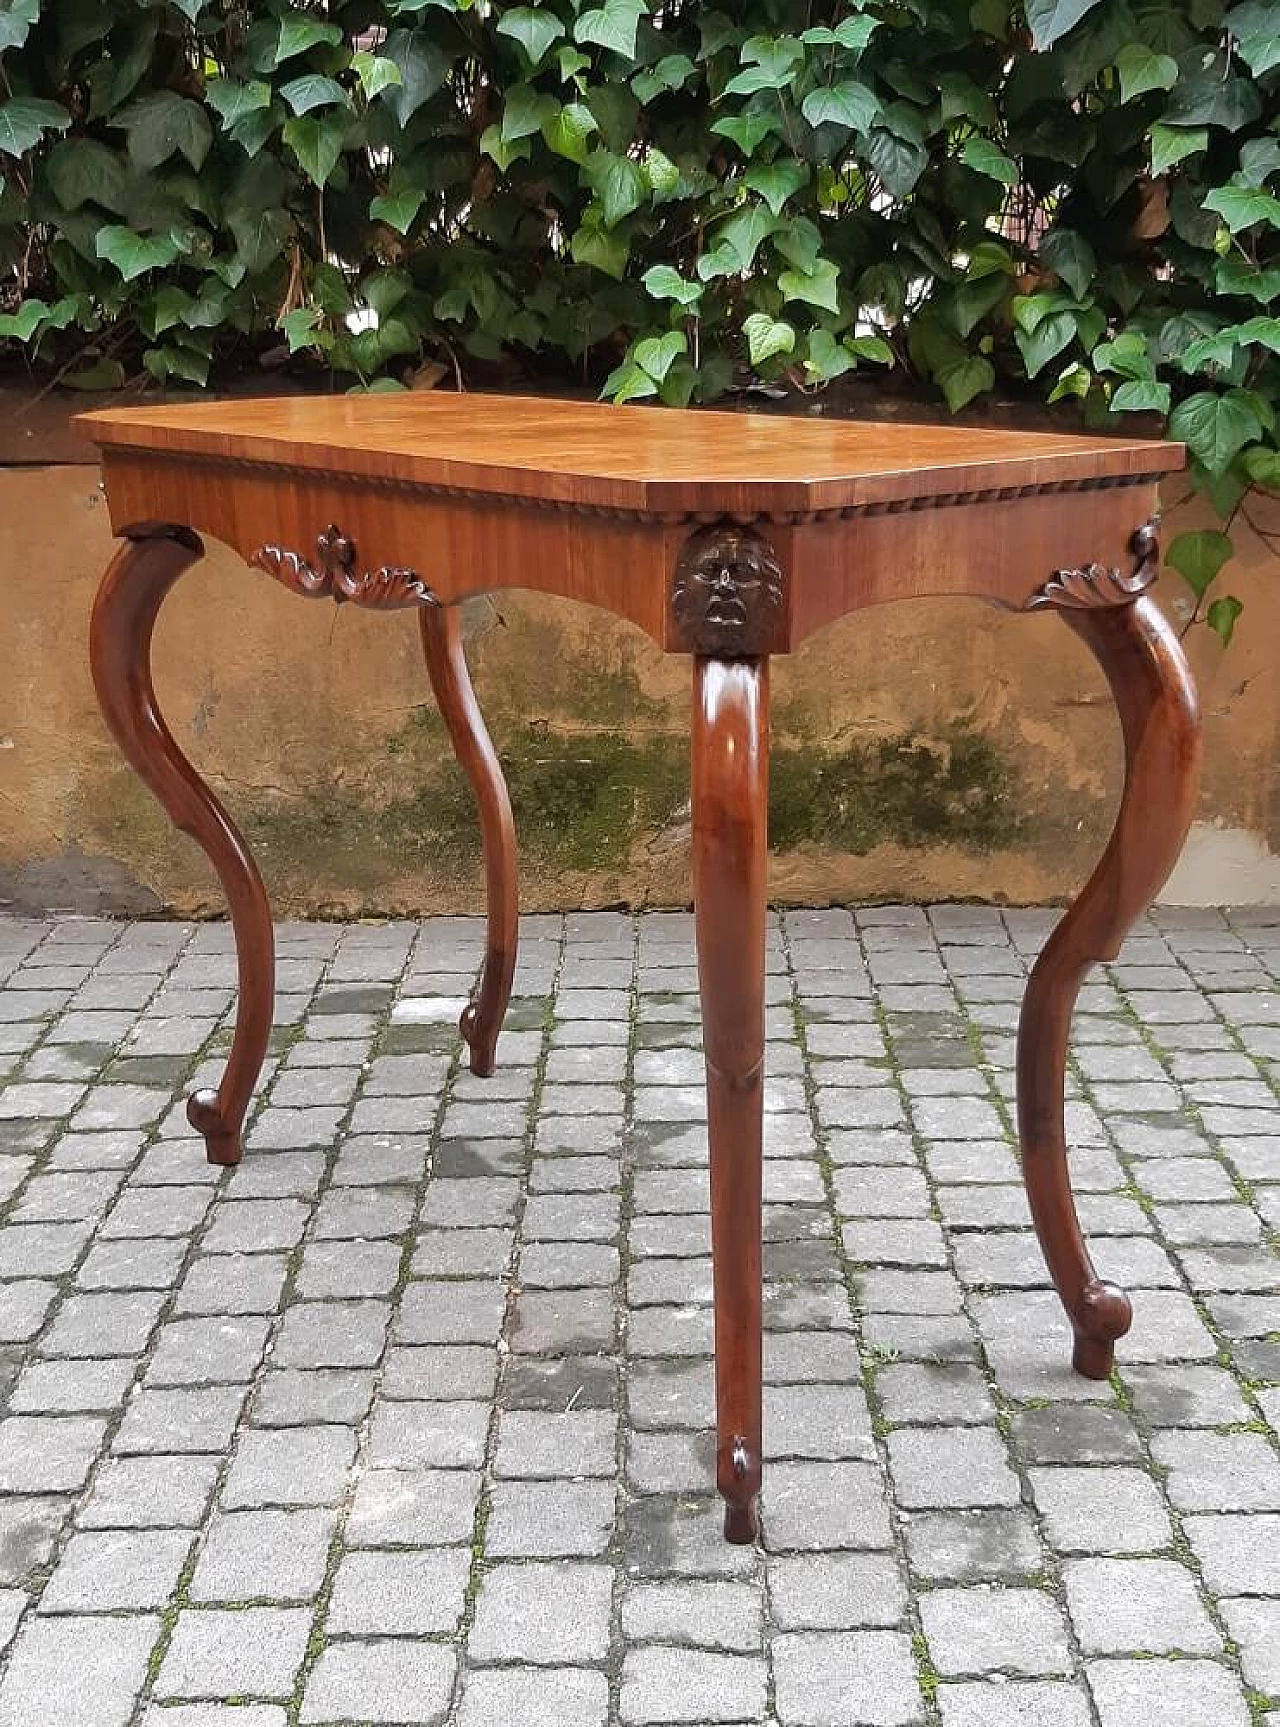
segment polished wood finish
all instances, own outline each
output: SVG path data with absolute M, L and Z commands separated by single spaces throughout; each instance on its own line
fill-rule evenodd
M 418 609 L 427 664 L 451 739 L 479 800 L 490 916 L 484 975 L 461 1025 L 476 1073 L 490 1072 L 516 955 L 516 841 L 505 784 L 467 675 L 454 602 L 469 594 L 517 585 L 604 607 L 693 659 L 692 784 L 696 926 L 706 1048 L 716 1326 L 717 1472 L 730 1540 L 752 1540 L 761 1475 L 761 1219 L 768 661 L 843 614 L 884 601 L 966 593 L 1013 611 L 1058 610 L 1101 662 L 1120 710 L 1128 762 L 1125 797 L 1106 856 L 1034 966 L 1019 1027 L 1019 1114 L 1029 1198 L 1046 1259 L 1075 1332 L 1077 1369 L 1103 1376 L 1131 1315 L 1126 1297 L 1097 1279 L 1074 1213 L 1064 1130 L 1065 1064 L 1072 1006 L 1089 965 L 1110 956 L 1172 867 L 1192 813 L 1199 742 L 1193 690 L 1179 645 L 1146 593 L 1157 569 L 1153 516 L 1160 476 L 1184 465 L 1181 446 L 1081 437 L 658 410 L 503 398 L 400 395 L 110 410 L 82 420 L 101 448 L 112 526 L 129 541 L 105 577 L 93 624 L 94 671 L 105 716 L 126 754 L 178 823 L 194 833 L 214 860 L 230 899 L 241 967 L 241 1000 L 231 1061 L 219 1091 L 192 1099 L 191 1114 L 218 1159 L 238 1157 L 241 1119 L 265 1046 L 271 999 L 270 927 L 261 885 L 240 836 L 176 747 L 155 710 L 148 669 L 150 633 L 162 596 L 200 551 L 197 530 L 220 538 L 290 591 L 341 603 Z
M 90 625 L 91 669 L 102 713 L 123 754 L 156 797 L 176 827 L 194 837 L 213 864 L 228 901 L 236 943 L 239 985 L 233 1043 L 223 1077 L 216 1090 L 197 1090 L 188 1099 L 188 1119 L 205 1138 L 209 1162 L 232 1165 L 241 1159 L 243 1120 L 266 1053 L 274 1004 L 274 937 L 269 905 L 260 874 L 241 834 L 174 741 L 157 706 L 150 670 L 151 639 L 163 600 L 184 572 L 204 553 L 198 537 L 185 528 L 155 525 L 127 539 L 109 566 L 97 594 Z
M 1124 734 L 1126 777 L 1120 812 L 1103 858 L 1038 957 L 1029 980 L 1020 1017 L 1017 1051 L 1018 1121 L 1028 1199 L 1045 1260 L 1075 1333 L 1074 1366 L 1084 1376 L 1103 1380 L 1112 1371 L 1115 1341 L 1129 1330 L 1133 1312 L 1127 1295 L 1097 1277 L 1080 1229 L 1071 1186 L 1064 1118 L 1065 1077 L 1071 1017 L 1081 984 L 1094 963 L 1115 959 L 1128 929 L 1154 898 L 1175 864 L 1194 814 L 1201 756 L 1201 726 L 1194 687 L 1176 635 L 1149 596 L 1128 603 L 1099 597 L 1099 588 L 1113 589 L 1108 573 L 1076 571 L 1067 591 L 1094 595 L 1091 600 L 1057 598 L 1052 583 L 1045 592 L 1099 661 L 1115 698 Z
M 754 1502 L 760 1488 L 762 1461 L 762 1121 L 764 1073 L 768 743 L 768 661 L 751 659 L 731 661 L 699 657 L 694 662 L 691 782 L 695 931 L 702 1006 L 709 1132 L 717 1411 L 717 1483 L 726 1502 L 725 1535 L 732 1542 L 749 1542 L 756 1534 Z
M 969 593 L 1020 610 L 1067 551 L 1117 565 L 1136 522 L 1153 513 L 1159 476 L 1184 465 L 1182 447 L 1163 443 L 933 426 L 885 425 L 504 398 L 410 395 L 296 399 L 100 411 L 80 421 L 100 446 L 114 531 L 142 520 L 179 520 L 232 546 L 249 561 L 270 548 L 315 566 L 314 547 L 333 522 L 360 551 L 361 569 L 415 570 L 425 545 L 431 548 L 430 589 L 443 602 L 510 583 L 598 605 L 637 624 L 669 651 L 691 651 L 671 574 L 693 530 L 727 521 L 766 540 L 783 578 L 768 651 L 785 653 L 822 625 L 862 605 L 906 597 Z
M 478 993 L 460 1017 L 460 1031 L 469 1048 L 472 1073 L 486 1077 L 493 1072 L 497 1040 L 510 998 L 517 957 L 518 935 L 518 865 L 515 826 L 505 779 L 475 695 L 465 657 L 458 608 L 427 607 L 419 613 L 423 650 L 433 690 L 457 757 L 475 792 L 480 819 L 487 898 L 486 950 Z

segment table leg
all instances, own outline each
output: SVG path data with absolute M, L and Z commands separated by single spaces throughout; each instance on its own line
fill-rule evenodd
M 475 792 L 481 825 L 487 901 L 486 949 L 479 990 L 460 1018 L 460 1032 L 470 1048 L 470 1071 L 483 1077 L 493 1073 L 496 1045 L 511 993 L 518 948 L 518 866 L 515 827 L 505 779 L 472 686 L 463 648 L 458 606 L 429 606 L 419 611 L 424 656 L 434 692 L 457 757 Z
M 1082 1236 L 1071 1189 L 1064 1125 L 1064 1088 L 1070 1020 L 1079 988 L 1093 963 L 1116 958 L 1125 934 L 1163 885 L 1179 854 L 1194 812 L 1200 757 L 1200 722 L 1193 683 L 1178 639 L 1152 599 L 1144 596 L 1129 604 L 1063 609 L 1062 616 L 1100 661 L 1120 712 L 1126 755 L 1125 787 L 1115 827 L 1101 862 L 1052 935 L 1032 970 L 1020 1018 L 1017 1054 L 1018 1118 L 1028 1199 L 1046 1263 L 1075 1332 L 1073 1365 L 1086 1378 L 1105 1379 L 1113 1367 L 1114 1343 L 1130 1326 L 1133 1311 L 1126 1293 L 1097 1277 Z
M 204 553 L 200 539 L 186 528 L 150 523 L 129 532 L 103 577 L 94 605 L 90 629 L 91 668 L 99 703 L 107 724 L 127 760 L 156 797 L 176 827 L 192 835 L 212 862 L 228 900 L 237 950 L 239 989 L 232 1049 L 218 1088 L 194 1092 L 187 1102 L 188 1119 L 205 1137 L 208 1160 L 219 1165 L 240 1161 L 242 1122 L 268 1046 L 274 1002 L 274 942 L 270 911 L 263 883 L 243 837 L 178 747 L 156 705 L 150 666 L 151 637 L 163 600 L 182 574 Z
M 693 883 L 707 1083 L 715 1312 L 715 1363 L 717 1406 L 717 1485 L 726 1502 L 725 1535 L 731 1542 L 749 1543 L 758 1531 L 754 1502 L 761 1485 L 762 1403 L 762 1139 L 767 846 L 768 660 L 724 660 L 700 657 L 694 660 L 692 747 Z

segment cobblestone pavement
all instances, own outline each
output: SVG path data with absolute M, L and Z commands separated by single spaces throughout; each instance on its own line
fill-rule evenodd
M 1100 1268 L 1135 1291 L 1136 1321 L 1111 1386 L 1071 1376 L 1068 1338 L 1030 1231 L 1010 1133 L 1012 1029 L 1026 965 L 1054 915 L 947 906 L 791 913 L 770 934 L 766 1458 L 763 1550 L 726 1547 L 711 1482 L 710 1267 L 695 978 L 685 915 L 530 917 L 499 1075 L 482 1083 L 460 1070 L 454 1020 L 480 957 L 475 921 L 281 927 L 279 1031 L 244 1165 L 212 1171 L 182 1114 L 184 1089 L 217 1076 L 234 976 L 226 927 L 0 921 L 0 1280 L 0 1586 L 0 1727 L 285 1727 L 285 1723 L 448 1723 L 480 1727 L 777 1721 L 785 1727 L 1280 1727 L 1280 1127 L 1280 914 L 1158 913 L 1081 999 L 1070 1110 L 1077 1186 Z

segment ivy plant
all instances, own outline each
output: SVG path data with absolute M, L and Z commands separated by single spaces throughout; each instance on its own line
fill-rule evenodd
M 1225 588 L 1237 520 L 1278 541 L 1260 494 L 1280 495 L 1280 29 L 1274 0 L 735 0 L 539 0 L 360 0 L 250 6 L 223 0 L 0 0 L 0 348 L 40 378 L 92 390 L 136 379 L 200 386 L 246 367 L 326 374 L 341 387 L 391 389 L 446 381 L 592 388 L 613 399 L 706 404 L 743 385 L 812 393 L 854 373 L 937 396 L 957 415 L 989 394 L 1043 401 L 1100 429 L 1166 430 L 1189 445 L 1192 486 L 1213 500 L 1222 526 L 1176 537 L 1166 555 L 1194 592 L 1195 612 L 1228 641 L 1241 605 Z

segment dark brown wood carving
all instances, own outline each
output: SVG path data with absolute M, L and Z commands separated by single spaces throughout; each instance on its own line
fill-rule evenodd
M 672 614 L 683 647 L 692 653 L 727 658 L 753 657 L 771 650 L 783 604 L 784 576 L 771 544 L 753 530 L 725 522 L 700 529 L 686 540 L 677 559 L 672 586 Z
M 315 562 L 308 561 L 299 552 L 273 544 L 260 547 L 248 559 L 250 564 L 262 569 L 289 589 L 306 597 L 330 597 L 338 604 L 349 603 L 376 609 L 390 609 L 439 604 L 435 596 L 413 569 L 385 565 L 373 570 L 358 571 L 356 547 L 333 523 L 317 537 Z
M 1050 581 L 1027 602 L 1026 610 L 1054 607 L 1075 610 L 1086 610 L 1131 604 L 1153 584 L 1157 577 L 1159 561 L 1158 516 L 1135 531 L 1129 546 L 1139 560 L 1132 574 L 1125 575 L 1119 569 L 1093 564 L 1075 569 L 1056 571 Z

